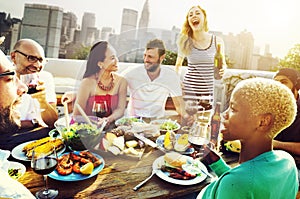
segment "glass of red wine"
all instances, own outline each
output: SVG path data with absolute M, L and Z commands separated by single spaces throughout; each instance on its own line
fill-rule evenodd
M 44 153 L 42 150 L 41 152 L 39 147 L 39 149 L 34 149 L 32 153 L 31 166 L 34 172 L 38 174 L 43 175 L 44 180 L 45 188 L 36 192 L 36 197 L 40 199 L 51 198 L 55 198 L 58 194 L 58 190 L 53 189 L 49 189 L 47 183 L 47 175 L 54 171 L 58 163 L 55 147 L 53 153 L 49 154 L 50 153 Z
M 92 109 L 93 114 L 97 116 L 98 117 L 102 118 L 106 116 L 107 116 L 108 112 L 107 102 L 105 101 L 100 101 L 98 102 L 94 101 Z
M 31 74 L 26 74 L 20 75 L 20 79 L 23 83 L 27 85 L 28 89 L 28 94 L 32 94 L 37 92 L 39 91 L 35 88 L 38 86 L 39 78 L 38 74 L 36 73 L 29 73 Z

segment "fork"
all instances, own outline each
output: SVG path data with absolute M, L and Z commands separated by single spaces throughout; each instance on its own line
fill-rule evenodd
M 157 167 L 156 169 L 153 169 L 151 175 L 148 177 L 143 181 L 134 187 L 133 190 L 136 191 L 141 187 L 148 181 L 152 178 L 152 176 L 158 171 Z

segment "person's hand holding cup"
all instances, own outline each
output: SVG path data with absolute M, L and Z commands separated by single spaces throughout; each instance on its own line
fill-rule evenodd
M 27 94 L 32 94 L 38 92 L 37 88 L 39 85 L 39 77 L 37 73 L 29 73 L 31 74 L 26 74 L 20 75 L 20 79 L 26 86 L 27 84 L 28 90 Z

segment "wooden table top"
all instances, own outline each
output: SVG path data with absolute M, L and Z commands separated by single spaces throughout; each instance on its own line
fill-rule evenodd
M 134 187 L 149 176 L 152 170 L 152 164 L 155 159 L 163 155 L 163 152 L 153 149 L 144 154 L 141 160 L 129 158 L 129 159 L 120 156 L 110 157 L 104 157 L 105 161 L 105 167 L 99 174 L 91 178 L 85 180 L 72 182 L 60 181 L 52 179 L 48 177 L 48 187 L 58 189 L 59 193 L 58 198 L 118 198 L 170 198 L 182 196 L 189 193 L 198 192 L 212 180 L 209 177 L 200 183 L 195 185 L 190 185 L 186 186 L 173 184 L 165 181 L 154 175 L 146 184 L 136 191 L 133 190 Z M 33 194 L 44 187 L 43 177 L 35 173 L 30 167 L 30 163 L 26 162 L 25 164 L 27 169 L 26 174 L 19 179 Z M 229 164 L 233 164 L 237 162 L 237 156 L 228 155 L 223 157 Z
M 154 175 L 149 181 L 136 191 L 132 189 L 149 176 L 152 171 L 152 165 L 155 159 L 165 154 L 161 151 L 148 146 L 141 159 L 130 157 L 123 155 L 114 156 L 109 152 L 99 154 L 104 158 L 105 166 L 103 170 L 97 175 L 88 179 L 79 181 L 72 182 L 60 181 L 52 179 L 48 177 L 48 184 L 49 188 L 56 188 L 59 192 L 58 198 L 99 198 L 103 199 L 107 198 L 111 199 L 116 198 L 120 199 L 133 198 L 137 198 L 141 199 L 146 198 L 171 198 L 183 196 L 189 193 L 198 192 L 212 180 L 208 177 L 200 183 L 193 185 L 178 185 L 167 182 Z M 36 174 L 31 168 L 29 162 L 22 162 L 27 168 L 25 175 L 18 180 L 23 184 L 34 194 L 45 186 L 42 175 Z M 237 155 L 229 155 L 223 155 L 224 160 L 230 164 L 235 164 L 237 161 Z
M 167 198 L 178 197 L 190 193 L 199 191 L 208 184 L 211 180 L 209 177 L 200 183 L 195 185 L 190 185 L 186 186 L 173 184 L 165 181 L 154 175 L 146 184 L 136 191 L 133 190 L 134 187 L 149 176 L 152 170 L 152 164 L 155 159 L 163 155 L 163 152 L 154 149 L 143 155 L 142 160 L 132 159 L 128 159 L 117 156 L 113 158 L 109 158 L 105 157 L 105 167 L 99 174 L 91 178 L 85 180 L 73 182 L 68 182 L 55 180 L 48 177 L 48 184 L 49 188 L 54 188 L 58 190 L 59 194 L 58 198 Z M 44 187 L 43 177 L 37 174 L 30 168 L 30 164 L 27 162 L 25 163 L 27 170 L 25 174 L 18 180 L 27 187 L 33 194 Z M 230 164 L 233 164 L 237 162 L 237 156 L 228 156 L 223 158 Z

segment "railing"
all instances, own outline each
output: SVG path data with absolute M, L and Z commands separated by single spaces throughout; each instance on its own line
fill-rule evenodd
M 59 59 L 50 58 L 49 61 L 45 67 L 45 70 L 51 73 L 54 77 L 56 89 L 56 94 L 62 94 L 66 91 L 71 90 L 76 90 L 78 87 L 81 79 L 85 70 L 86 60 Z M 255 77 L 259 77 L 272 78 L 274 74 L 273 72 L 253 70 L 227 69 L 224 75 L 223 80 L 216 81 L 215 86 L 215 95 L 216 101 L 220 101 L 222 104 L 221 110 L 225 110 L 228 106 L 230 96 L 233 89 L 239 81 L 250 78 Z M 140 63 L 131 63 L 119 62 L 119 68 L 118 73 L 122 74 L 132 66 L 141 65 Z M 186 71 L 187 67 L 181 67 L 180 76 L 182 80 Z M 168 100 L 168 109 L 172 109 L 172 102 Z M 169 67 L 174 68 L 174 66 L 166 66 Z

